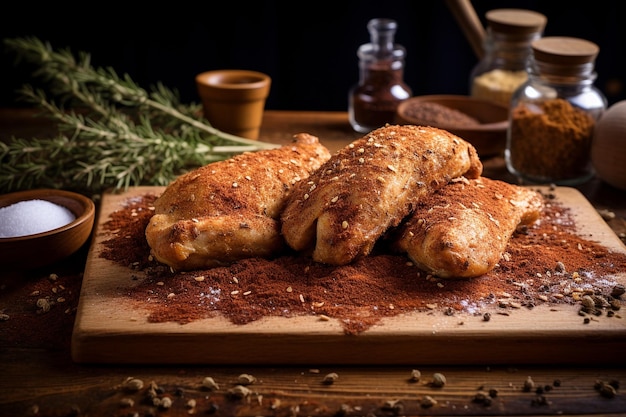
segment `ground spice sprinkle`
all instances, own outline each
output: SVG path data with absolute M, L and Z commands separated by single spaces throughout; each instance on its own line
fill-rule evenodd
M 615 281 L 615 276 L 626 271 L 626 255 L 612 251 L 575 233 L 576 227 L 570 211 L 547 194 L 543 218 L 541 222 L 514 235 L 507 248 L 507 254 L 493 271 L 480 277 L 464 280 L 440 280 L 421 271 L 403 256 L 389 253 L 382 247 L 377 247 L 372 254 L 348 265 L 338 267 L 319 264 L 302 255 L 287 253 L 275 259 L 250 258 L 225 266 L 183 273 L 178 273 L 152 259 L 144 234 L 156 196 L 149 194 L 133 198 L 121 209 L 112 213 L 99 232 L 111 237 L 102 242 L 103 249 L 99 256 L 132 269 L 134 280 L 125 291 L 129 300 L 149 310 L 148 321 L 188 323 L 197 320 L 222 315 L 234 324 L 243 325 L 268 316 L 287 317 L 313 315 L 323 320 L 337 319 L 347 334 L 355 334 L 366 330 L 384 318 L 423 310 L 428 314 L 465 312 L 489 320 L 486 311 L 495 307 L 501 315 L 513 309 L 532 308 L 540 303 L 580 305 L 585 295 L 595 296 L 599 304 L 594 304 L 592 314 L 581 312 L 587 319 L 611 310 L 610 320 L 618 319 L 623 285 Z

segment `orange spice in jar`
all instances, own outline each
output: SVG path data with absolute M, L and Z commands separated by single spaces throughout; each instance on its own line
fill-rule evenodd
M 505 157 L 508 170 L 522 182 L 537 183 L 550 183 L 560 185 L 576 185 L 588 181 L 594 174 L 590 154 L 594 125 L 607 107 L 607 98 L 592 84 L 595 80 L 594 61 L 600 49 L 594 43 L 581 39 L 565 37 L 545 37 L 533 42 L 529 68 L 529 79 L 514 94 L 511 102 L 510 117 L 511 122 L 508 130 Z
M 589 151 L 595 120 L 583 110 L 575 108 L 565 99 L 549 99 L 539 103 L 535 107 L 524 104 L 519 105 L 512 111 L 511 128 L 511 137 L 529 138 L 533 140 L 515 140 L 511 142 L 510 154 L 514 157 L 511 162 L 515 164 L 517 169 L 535 178 L 567 178 L 585 174 L 588 167 Z

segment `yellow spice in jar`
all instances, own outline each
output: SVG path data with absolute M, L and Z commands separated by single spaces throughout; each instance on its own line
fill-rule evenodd
M 527 73 L 523 70 L 513 71 L 498 69 L 494 69 L 475 77 L 473 81 L 471 94 L 473 97 L 480 98 L 496 102 L 508 107 L 510 106 L 511 97 L 515 90 L 527 80 Z

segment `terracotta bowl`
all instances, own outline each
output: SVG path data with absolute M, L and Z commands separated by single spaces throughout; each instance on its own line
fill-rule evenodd
M 46 189 L 37 189 L 0 195 L 0 208 L 9 206 L 23 201 L 34 200 L 43 200 L 51 202 L 69 209 L 76 218 L 69 224 L 45 232 L 15 237 L 0 237 L 0 264 L 2 268 L 15 269 L 32 269 L 48 265 L 65 258 L 72 254 L 82 247 L 90 237 L 94 223 L 95 215 L 95 204 L 91 199 L 80 194 L 62 190 Z
M 508 123 L 508 108 L 500 104 L 467 96 L 457 95 L 426 95 L 413 97 L 404 101 L 398 106 L 396 114 L 396 124 L 428 125 L 446 130 L 472 143 L 477 150 L 480 157 L 488 157 L 502 154 L 505 148 Z M 459 122 L 454 118 L 439 117 L 428 120 L 415 116 L 420 114 L 419 109 L 425 103 L 433 103 L 461 113 L 474 119 L 478 122 L 475 126 Z

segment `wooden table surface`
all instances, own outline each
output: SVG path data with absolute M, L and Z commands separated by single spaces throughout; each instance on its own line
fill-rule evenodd
M 626 368 L 622 365 L 597 367 L 588 365 L 589 358 L 582 357 L 576 366 L 540 366 L 512 364 L 502 366 L 422 365 L 417 357 L 412 364 L 404 366 L 252 366 L 165 366 L 87 365 L 73 363 L 70 354 L 70 342 L 87 251 L 84 247 L 73 256 L 57 264 L 34 271 L 0 272 L 0 416 L 181 416 L 186 415 L 293 416 L 500 415 L 584 415 L 605 416 L 626 413 Z M 276 143 L 288 142 L 294 133 L 307 132 L 316 135 L 333 151 L 360 136 L 351 129 L 345 112 L 304 112 L 267 110 L 260 139 Z M 595 179 L 577 188 L 605 217 L 608 224 L 623 241 L 626 235 L 626 194 Z M 24 110 L 0 109 L 0 138 L 42 136 L 50 126 L 42 121 L 30 118 L 31 113 Z M 501 157 L 485 161 L 485 176 L 510 180 Z M 58 301 L 47 313 L 36 306 L 37 299 L 50 296 Z M 245 386 L 249 391 L 237 387 L 244 374 L 254 376 L 255 383 Z M 602 383 L 617 386 L 615 395 L 607 395 L 598 388 Z M 432 386 L 437 373 L 445 376 L 446 384 L 442 387 Z M 206 377 L 212 377 L 219 387 L 209 390 L 204 383 Z M 333 383 L 325 383 L 325 378 L 333 372 L 338 377 Z M 411 378 L 415 369 L 422 374 L 418 381 Z M 529 378 L 535 383 L 532 389 L 524 389 Z

